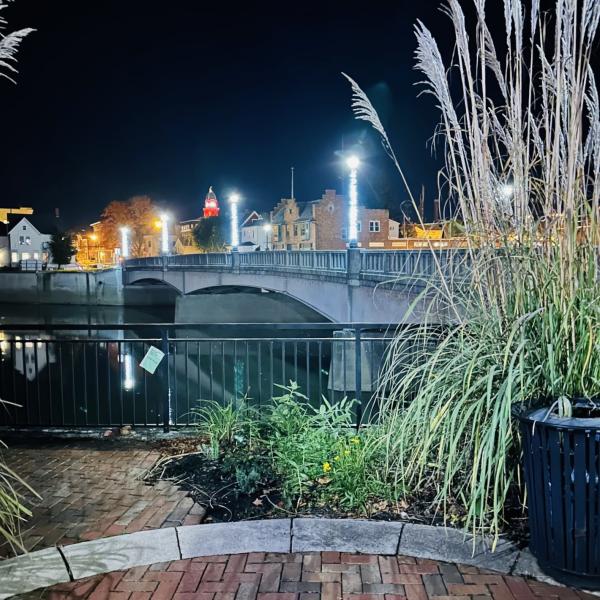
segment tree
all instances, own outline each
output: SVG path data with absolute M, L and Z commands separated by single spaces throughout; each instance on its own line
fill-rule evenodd
M 196 243 L 201 250 L 205 252 L 210 252 L 221 251 L 228 239 L 228 222 L 221 214 L 220 216 L 207 218 L 202 219 L 194 229 L 193 233 Z
M 129 248 L 131 256 L 136 257 L 141 255 L 145 236 L 157 233 L 156 224 L 159 218 L 159 212 L 157 207 L 149 196 L 135 196 L 126 201 L 113 201 L 108 204 L 102 213 L 101 222 L 103 245 L 108 249 L 113 249 L 121 246 L 121 228 L 126 226 L 129 230 Z
M 49 242 L 49 247 L 53 262 L 58 264 L 59 268 L 64 264 L 68 264 L 76 251 L 71 235 L 63 232 L 57 232 L 52 234 L 50 244 Z

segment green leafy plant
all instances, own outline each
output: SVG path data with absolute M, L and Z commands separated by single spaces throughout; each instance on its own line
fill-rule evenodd
M 353 407 L 356 401 L 344 399 L 337 403 L 330 403 L 324 397 L 319 408 L 312 407 L 295 382 L 290 382 L 289 386 L 283 387 L 284 394 L 273 399 L 273 407 L 265 422 L 265 428 L 273 457 L 274 468 L 282 482 L 284 496 L 290 504 L 315 502 L 343 509 L 367 512 L 370 500 L 395 498 L 395 486 L 386 481 L 382 468 L 384 463 L 380 445 L 376 443 L 378 428 L 371 428 L 358 435 L 353 426 Z
M 225 447 L 231 446 L 235 443 L 246 445 L 251 447 L 257 442 L 260 419 L 258 413 L 247 404 L 247 398 L 236 403 L 232 402 L 222 405 L 215 401 L 202 401 L 201 406 L 191 410 L 198 432 L 209 440 L 210 455 L 213 459 L 217 459 Z

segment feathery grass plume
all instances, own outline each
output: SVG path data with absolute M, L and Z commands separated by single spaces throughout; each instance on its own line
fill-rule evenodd
M 434 506 L 448 516 L 451 509 L 473 533 L 500 533 L 505 524 L 506 501 L 514 505 L 525 496 L 518 465 L 519 437 L 511 415 L 514 407 L 547 404 L 559 397 L 592 399 L 600 397 L 600 298 L 598 248 L 600 241 L 600 101 L 590 58 L 600 19 L 600 3 L 593 0 L 555 0 L 553 13 L 540 14 L 539 0 L 504 0 L 504 19 L 490 30 L 483 0 L 475 0 L 476 22 L 472 39 L 459 0 L 448 0 L 443 7 L 452 24 L 456 43 L 453 62 L 447 68 L 432 33 L 420 22 L 416 22 L 416 68 L 424 77 L 422 93 L 432 95 L 442 118 L 435 134 L 444 141 L 445 166 L 438 180 L 446 182 L 445 218 L 464 222 L 468 246 L 469 270 L 447 269 L 452 253 L 426 292 L 440 301 L 428 304 L 434 309 L 444 305 L 457 316 L 451 329 L 431 329 L 435 315 L 425 315 L 423 325 L 399 330 L 386 358 L 378 395 L 388 475 L 411 495 L 428 488 L 435 491 Z M 361 91 L 361 106 L 371 105 Z M 505 40 L 500 51 L 493 39 Z M 352 81 L 355 100 L 360 88 Z
M 24 38 L 35 30 L 31 28 L 25 28 L 6 34 L 2 33 L 7 24 L 7 20 L 0 15 L 0 75 L 8 79 L 15 84 L 16 82 L 7 72 L 16 74 L 17 71 L 14 65 L 16 62 L 16 57 L 20 44 Z M 12 0 L 0 0 L 0 11 L 6 9 Z

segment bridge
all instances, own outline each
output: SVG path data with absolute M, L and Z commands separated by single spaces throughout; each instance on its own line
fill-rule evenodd
M 332 322 L 401 322 L 410 304 L 424 287 L 424 281 L 437 273 L 436 261 L 444 268 L 465 256 L 464 250 L 437 250 L 435 258 L 429 250 L 374 251 L 355 248 L 341 251 L 267 251 L 176 255 L 131 259 L 124 262 L 123 282 L 126 286 L 153 281 L 159 281 L 172 287 L 183 297 L 188 298 L 228 288 L 251 289 L 283 294 L 309 307 Z

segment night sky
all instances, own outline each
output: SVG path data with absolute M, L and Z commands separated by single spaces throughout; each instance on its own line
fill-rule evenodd
M 424 186 L 429 206 L 436 193 L 436 174 L 439 164 L 427 144 L 438 118 L 431 96 L 417 99 L 419 74 L 413 70 L 415 42 L 412 25 L 420 17 L 449 50 L 450 21 L 438 11 L 438 0 L 379 2 L 306 2 L 205 3 L 196 1 L 105 0 L 101 2 L 18 0 L 5 13 L 12 29 L 29 26 L 39 30 L 24 41 L 19 58 L 18 86 L 0 81 L 2 206 L 30 205 L 40 212 L 59 207 L 66 225 L 78 226 L 93 222 L 107 202 L 147 193 L 182 219 L 198 216 L 208 185 L 212 185 L 221 200 L 232 187 L 242 193 L 245 208 L 269 209 L 289 193 L 289 166 L 296 167 L 296 197 L 301 201 L 317 199 L 326 187 L 342 188 L 339 151 L 360 143 L 365 163 L 361 176 L 361 194 L 371 206 L 386 205 L 396 209 L 407 199 L 390 162 L 384 155 L 375 132 L 352 118 L 349 86 L 339 73 L 343 70 L 353 76 L 371 96 L 387 129 L 415 194 Z

